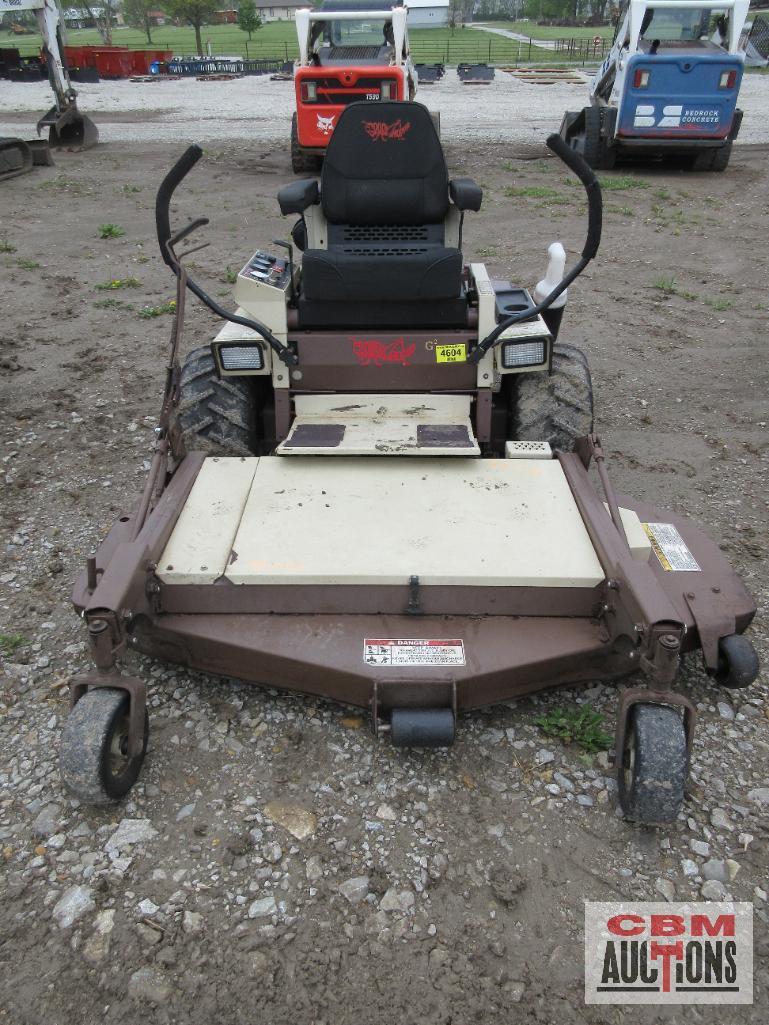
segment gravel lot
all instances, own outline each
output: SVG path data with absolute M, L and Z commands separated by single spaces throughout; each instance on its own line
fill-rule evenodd
M 80 109 L 95 119 L 103 142 L 130 140 L 202 141 L 228 139 L 282 141 L 287 138 L 294 103 L 292 82 L 271 81 L 268 77 L 250 77 L 237 80 L 202 82 L 191 79 L 137 83 L 121 81 L 77 85 Z M 446 141 L 483 140 L 527 142 L 558 130 L 564 111 L 579 109 L 587 103 L 587 77 L 576 71 L 577 81 L 545 85 L 531 84 L 500 71 L 490 86 L 463 86 L 451 67 L 439 84 L 421 88 L 418 99 L 432 110 L 440 111 L 442 136 Z M 45 83 L 3 83 L 0 101 L 0 134 L 28 134 L 34 131 L 35 118 L 51 106 L 50 91 Z M 745 75 L 739 101 L 745 112 L 739 143 L 769 143 L 769 125 L 764 115 L 769 99 L 769 76 Z M 32 119 L 18 115 L 33 113 Z
M 292 177 L 285 145 L 290 86 L 251 80 L 229 84 L 83 87 L 83 109 L 97 112 L 106 144 L 87 154 L 59 154 L 56 166 L 4 184 L 0 193 L 0 265 L 6 285 L 0 363 L 1 518 L 0 668 L 0 1021 L 21 1025 L 164 1023 L 452 1023 L 762 1023 L 767 1021 L 769 737 L 766 672 L 749 692 L 720 692 L 689 658 L 680 679 L 699 711 L 689 796 L 678 822 L 661 830 L 625 824 L 615 807 L 615 783 L 604 752 L 593 756 L 545 735 L 534 721 L 545 711 L 589 701 L 612 730 L 618 689 L 602 685 L 559 691 L 462 716 L 456 747 L 443 753 L 405 753 L 373 739 L 366 722 L 351 710 L 131 657 L 126 668 L 150 681 L 151 741 L 143 773 L 130 798 L 114 808 L 89 809 L 68 798 L 58 781 L 57 754 L 70 674 L 88 667 L 82 628 L 67 601 L 73 578 L 108 526 L 141 489 L 158 408 L 169 319 L 151 312 L 172 297 L 172 281 L 158 259 L 151 221 L 155 188 L 189 137 L 215 139 L 217 105 L 244 88 L 264 101 L 262 121 L 241 110 L 222 143 L 211 147 L 176 203 L 175 222 L 204 213 L 212 217 L 195 271 L 215 295 L 229 295 L 226 269 L 240 267 L 255 248 L 286 232 L 274 195 Z M 752 638 L 767 665 L 767 474 L 766 239 L 767 147 L 742 145 L 725 174 L 693 176 L 671 168 L 607 176 L 604 240 L 597 264 L 571 290 L 563 337 L 586 348 L 593 366 L 599 425 L 619 490 L 692 514 L 719 541 L 759 602 Z M 583 900 L 653 899 L 753 900 L 756 956 L 755 1006 L 707 1009 L 584 1007 L 582 961 Z M 530 285 L 542 274 L 546 245 L 557 236 L 574 255 L 584 239 L 583 199 L 540 143 L 581 89 L 564 93 L 548 117 L 508 126 L 499 111 L 484 129 L 485 105 L 519 87 L 505 78 L 484 93 L 462 91 L 462 129 L 445 113 L 450 169 L 484 183 L 484 210 L 466 221 L 466 255 L 484 259 L 494 275 Z M 3 85 L 4 106 L 42 111 L 48 98 L 43 88 Z M 190 348 L 211 338 L 215 321 L 191 301 L 186 344 Z M 101 292 L 96 285 L 135 277 L 134 287 Z M 193 96 L 207 97 L 208 115 L 192 120 Z M 108 114 L 107 97 L 121 110 L 147 109 L 119 120 Z M 765 131 L 765 119 L 747 114 L 745 131 Z M 122 226 L 120 238 L 100 239 L 103 223 Z M 173 91 L 174 115 L 151 113 Z

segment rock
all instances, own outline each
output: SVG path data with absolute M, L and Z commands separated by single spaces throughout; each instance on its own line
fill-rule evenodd
M 111 940 L 110 935 L 114 927 L 115 909 L 101 911 L 96 917 L 94 930 L 83 946 L 83 956 L 86 961 L 93 966 L 100 964 L 108 958 Z
M 322 878 L 323 874 L 322 862 L 318 855 L 314 855 L 307 859 L 305 870 L 307 880 L 312 883 L 318 882 Z
M 582 806 L 587 807 L 591 807 L 594 803 L 593 798 L 588 795 L 582 794 L 577 796 L 577 803 Z
M 145 1000 L 155 1004 L 162 1004 L 167 1002 L 171 995 L 171 987 L 166 976 L 155 969 L 150 967 L 144 967 L 133 973 L 130 977 L 128 985 L 128 995 L 136 1000 Z
M 176 816 L 176 821 L 178 822 L 183 820 L 192 815 L 196 806 L 193 802 L 184 806 L 180 809 Z
M 270 917 L 277 914 L 278 910 L 273 894 L 265 897 L 255 900 L 250 906 L 248 910 L 248 917 L 251 919 Z
M 361 876 L 352 878 L 342 883 L 338 888 L 340 893 L 346 900 L 352 904 L 359 903 L 365 899 L 369 892 L 370 881 L 368 876 Z
M 450 955 L 446 948 L 438 946 L 432 949 L 428 956 L 428 969 L 431 974 L 435 974 L 447 965 L 450 959 Z
M 574 792 L 575 788 L 573 782 L 561 773 L 557 771 L 553 773 L 553 779 L 557 785 L 568 792 Z
M 281 826 L 299 840 L 305 840 L 317 831 L 317 818 L 312 812 L 298 804 L 281 801 L 274 801 L 267 804 L 264 809 L 264 813 L 268 819 Z
M 61 929 L 65 929 L 70 927 L 84 915 L 96 908 L 92 895 L 92 891 L 89 887 L 77 885 L 67 889 L 54 907 L 52 913 L 54 919 Z
M 740 866 L 737 862 L 732 859 L 727 859 L 725 862 L 728 872 L 729 882 L 733 881 L 740 870 Z
M 261 850 L 262 855 L 269 864 L 276 864 L 283 858 L 283 851 L 279 844 L 272 842 L 264 845 Z
M 755 837 L 751 834 L 743 832 L 738 835 L 738 842 L 743 849 L 743 850 L 747 850 L 748 846 L 753 842 L 754 838 Z
M 696 854 L 703 857 L 707 857 L 710 852 L 710 847 L 709 843 L 695 839 L 691 839 L 689 843 L 690 849 Z
M 705 880 L 717 880 L 722 883 L 727 883 L 729 880 L 729 871 L 724 860 L 709 859 L 702 867 L 702 875 Z
M 185 933 L 192 935 L 198 934 L 203 931 L 203 923 L 202 914 L 185 910 L 183 915 L 182 924 L 182 928 Z
M 699 874 L 699 867 L 697 863 L 690 859 L 683 859 L 681 863 L 683 872 L 685 876 L 693 876 Z
M 149 899 L 143 899 L 138 905 L 138 909 L 141 914 L 146 917 L 150 917 L 156 914 L 159 910 L 159 906 Z
M 747 793 L 747 799 L 764 807 L 769 806 L 769 787 L 755 788 Z
M 675 898 L 675 888 L 673 883 L 669 880 L 659 876 L 655 882 L 655 890 L 664 896 L 667 901 L 672 902 Z
M 385 803 L 381 803 L 377 809 L 375 814 L 378 819 L 386 821 L 397 821 L 397 815 L 394 809 L 389 805 Z
M 519 894 L 524 890 L 527 884 L 525 877 L 520 872 L 501 864 L 492 871 L 490 879 L 492 890 L 496 898 L 504 904 L 511 905 L 515 903 Z
M 704 881 L 701 890 L 701 895 L 705 900 L 722 901 L 726 895 L 726 891 L 723 883 L 714 879 Z
M 162 930 L 142 922 L 136 924 L 136 931 L 142 942 L 148 946 L 153 946 L 161 942 L 163 938 L 163 934 Z
M 439 852 L 429 859 L 427 868 L 428 876 L 434 881 L 440 880 L 445 873 L 448 867 L 448 858 L 443 852 Z
M 118 851 L 131 845 L 148 841 L 158 835 L 158 831 L 153 826 L 149 819 L 126 819 L 122 820 L 115 831 L 105 844 L 105 851 Z
M 561 788 L 555 783 L 550 783 L 546 785 L 546 790 L 553 796 L 559 796 L 561 793 Z
M 61 817 L 61 807 L 57 804 L 48 804 L 42 808 L 32 823 L 32 831 L 35 836 L 40 839 L 44 839 L 56 834 Z
M 721 718 L 727 720 L 733 720 L 735 717 L 735 713 L 730 704 L 722 701 L 717 703 L 718 712 Z
M 535 761 L 538 766 L 546 765 L 553 762 L 555 759 L 554 753 L 546 749 L 539 749 L 535 756 Z
M 404 913 L 408 913 L 413 909 L 415 902 L 415 898 L 414 893 L 410 890 L 397 891 L 395 887 L 391 887 L 385 893 L 380 902 L 379 907 L 381 911 L 390 912 L 399 911 Z
M 730 830 L 734 828 L 732 823 L 725 811 L 722 809 L 717 807 L 712 810 L 710 814 L 710 820 L 711 824 L 715 829 Z

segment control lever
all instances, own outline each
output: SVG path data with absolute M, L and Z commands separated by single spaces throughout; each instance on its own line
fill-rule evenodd
M 289 291 L 290 301 L 293 306 L 296 302 L 296 298 L 294 278 L 293 245 L 289 242 L 284 240 L 273 240 L 273 244 L 286 249 L 288 253 L 289 285 Z

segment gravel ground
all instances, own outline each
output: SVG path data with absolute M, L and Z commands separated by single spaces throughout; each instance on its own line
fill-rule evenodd
M 117 142 L 83 154 L 59 154 L 56 166 L 5 184 L 0 195 L 0 263 L 6 283 L 0 364 L 1 534 L 0 828 L 0 1020 L 19 1025 L 243 1022 L 379 1025 L 384 1019 L 445 1025 L 486 1023 L 762 1023 L 767 1020 L 769 737 L 766 674 L 749 692 L 719 692 L 689 658 L 679 680 L 700 711 L 689 792 L 680 820 L 661 830 L 630 826 L 616 812 L 614 779 L 604 752 L 593 755 L 544 735 L 535 721 L 544 711 L 590 702 L 612 730 L 618 690 L 600 684 L 546 694 L 462 716 L 457 743 L 450 751 L 406 753 L 374 740 L 364 719 L 349 709 L 131 657 L 125 667 L 150 682 L 151 750 L 131 797 L 112 808 L 88 808 L 67 797 L 58 780 L 57 757 L 69 676 L 88 667 L 82 628 L 67 602 L 71 583 L 98 539 L 142 485 L 159 400 L 169 319 L 153 312 L 173 295 L 152 236 L 153 191 L 182 146 Z M 767 253 L 761 210 L 768 184 L 766 149 L 742 146 L 726 174 L 691 176 L 671 168 L 607 177 L 604 240 L 598 262 L 571 290 L 563 336 L 587 349 L 593 368 L 599 424 L 618 489 L 693 515 L 722 545 L 759 602 L 752 638 L 767 662 L 767 368 L 765 352 Z M 724 898 L 755 902 L 756 1005 L 712 1009 L 584 1007 L 581 945 L 584 900 Z M 541 145 L 539 132 L 522 145 L 482 143 L 449 147 L 451 173 L 472 175 L 485 185 L 484 209 L 465 223 L 466 255 L 485 260 L 493 275 L 531 284 L 542 274 L 546 244 L 557 236 L 575 253 L 585 233 L 583 199 Z M 284 144 L 254 146 L 242 140 L 209 149 L 175 205 L 175 222 L 204 212 L 213 218 L 194 270 L 216 296 L 228 295 L 227 271 L 286 228 L 276 210 L 276 189 L 292 177 Z M 186 342 L 190 349 L 211 337 L 214 321 L 191 301 Z M 135 277 L 133 288 L 99 292 L 97 284 Z M 98 237 L 105 221 L 124 228 L 119 238 Z M 207 121 L 176 128 L 198 138 Z
M 293 83 L 260 78 L 204 82 L 189 79 L 143 83 L 120 81 L 78 85 L 79 107 L 97 123 L 102 141 L 139 140 L 178 140 L 261 139 L 279 141 L 287 140 L 294 104 Z M 543 86 L 523 81 L 500 71 L 489 86 L 464 86 L 451 67 L 438 85 L 421 87 L 418 99 L 441 114 L 441 134 L 446 141 L 483 140 L 526 142 L 558 130 L 564 111 L 579 109 L 587 103 L 587 77 L 576 71 L 577 81 Z M 0 101 L 0 134 L 30 134 L 36 120 L 19 114 L 39 115 L 51 106 L 50 91 L 45 83 L 3 83 Z M 745 75 L 740 94 L 740 105 L 746 111 L 738 143 L 763 143 L 769 141 L 769 124 L 764 116 L 769 98 L 769 76 Z

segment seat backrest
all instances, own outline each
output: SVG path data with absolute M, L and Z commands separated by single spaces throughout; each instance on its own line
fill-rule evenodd
M 420 225 L 442 223 L 449 208 L 447 167 L 441 144 L 429 112 L 423 105 L 412 102 L 371 101 L 354 103 L 345 108 L 331 137 L 324 159 L 321 181 L 321 201 L 324 214 L 330 223 L 356 225 Z

